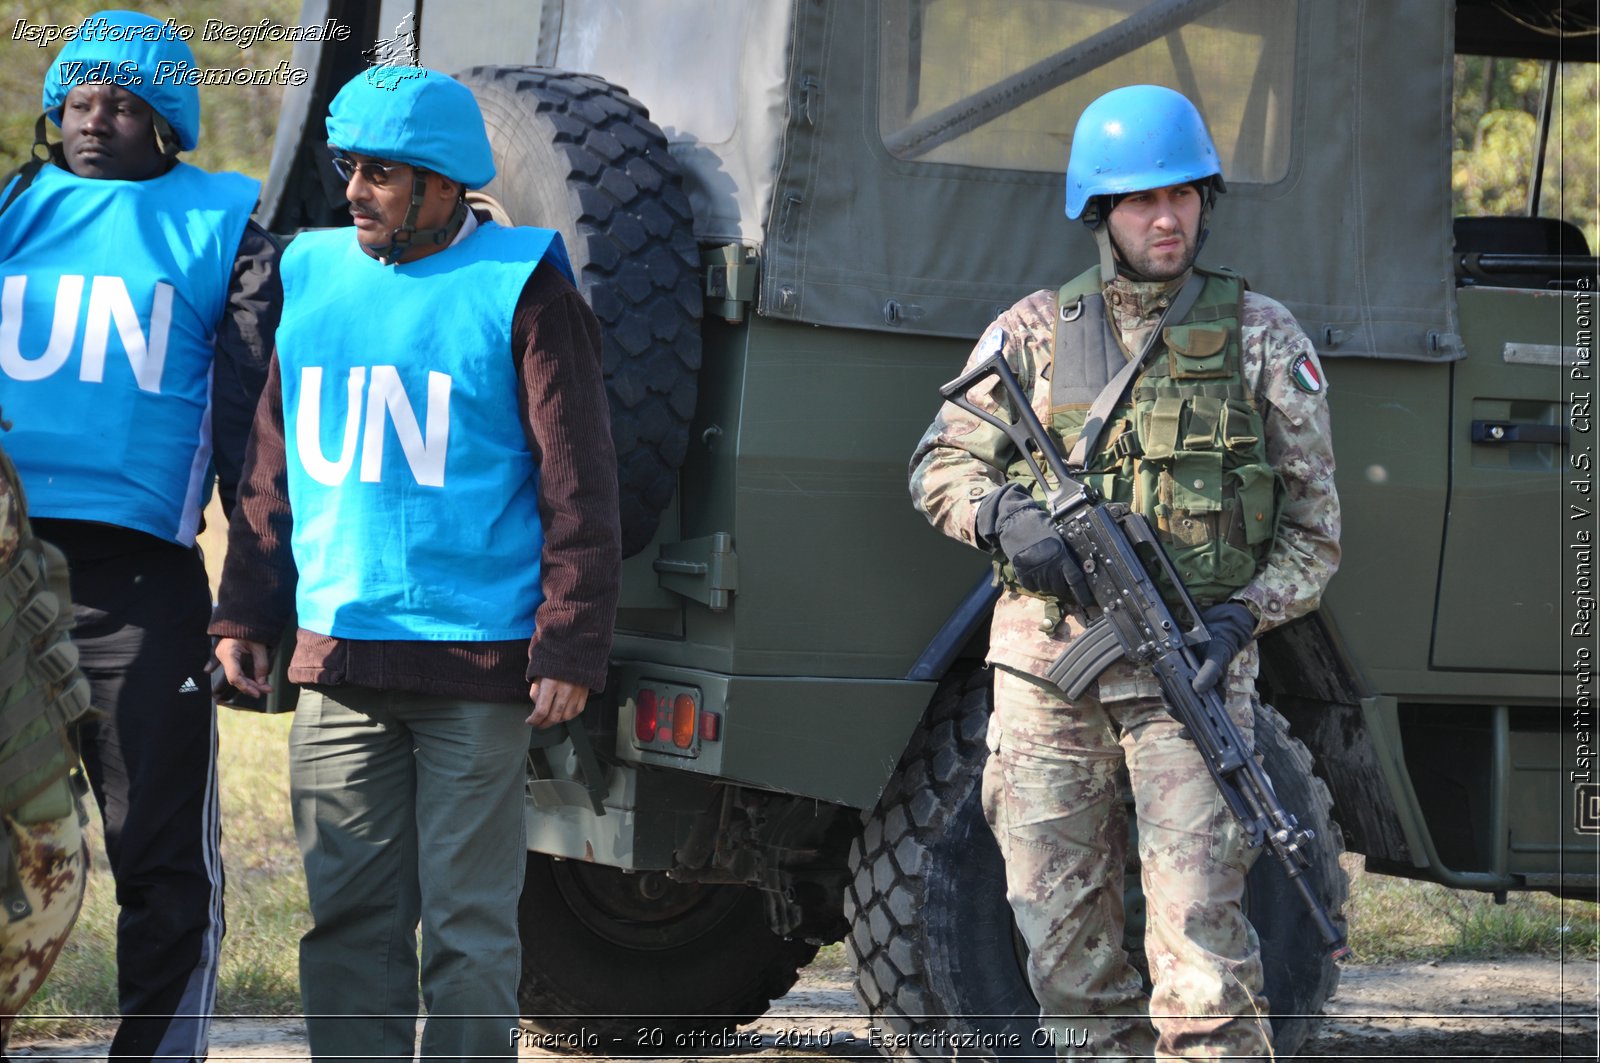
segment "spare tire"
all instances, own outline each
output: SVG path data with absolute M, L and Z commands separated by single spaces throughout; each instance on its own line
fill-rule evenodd
M 692 213 L 677 164 L 669 155 L 664 134 L 649 119 L 645 107 L 600 77 L 542 68 L 479 66 L 457 75 L 478 98 L 495 158 L 497 178 L 468 197 L 502 223 L 551 227 L 562 234 L 580 289 L 601 321 L 604 365 L 618 465 L 624 557 L 636 554 L 650 542 L 675 490 L 677 474 L 686 454 L 700 359 L 701 281 Z

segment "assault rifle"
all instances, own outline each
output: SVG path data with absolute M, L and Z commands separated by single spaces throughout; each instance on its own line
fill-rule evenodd
M 1315 836 L 1278 802 L 1270 780 L 1228 713 L 1215 685 L 1197 693 L 1192 683 L 1199 669 L 1194 649 L 1210 640 L 1195 604 L 1146 518 L 1124 505 L 1106 502 L 1094 491 L 1072 477 L 996 343 L 988 358 L 939 390 L 948 401 L 1004 432 L 1027 462 L 1045 493 L 1047 511 L 1080 567 L 1066 573 L 1082 601 L 1096 603 L 1099 615 L 1052 666 L 1047 677 L 1070 698 L 1077 698 L 1106 667 L 1124 657 L 1153 671 L 1170 712 L 1197 746 L 1229 808 L 1248 833 L 1251 847 L 1265 843 L 1299 892 L 1323 940 L 1336 961 L 1350 954 L 1349 946 L 1304 876 L 1311 865 L 1303 847 Z M 991 377 L 998 378 L 1017 417 L 1012 423 L 975 405 L 966 393 Z M 1179 616 L 1167 605 L 1144 558 L 1156 566 L 1177 599 Z

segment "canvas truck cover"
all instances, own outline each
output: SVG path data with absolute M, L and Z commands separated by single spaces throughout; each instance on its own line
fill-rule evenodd
M 1324 355 L 1432 360 L 1458 357 L 1452 267 L 1449 124 L 1454 4 L 1435 0 L 851 0 L 426 0 L 416 6 L 422 62 L 447 71 L 482 64 L 540 64 L 601 75 L 639 99 L 666 133 L 687 175 L 701 243 L 741 243 L 761 252 L 759 314 L 814 325 L 975 338 L 997 311 L 1034 289 L 1054 287 L 1097 259 L 1091 237 L 1063 213 L 1063 173 L 1077 116 L 1088 102 L 1111 88 L 1138 82 L 1165 84 L 1193 98 L 1214 133 L 1228 183 L 1200 262 L 1235 269 L 1292 310 Z M 411 5 L 390 1 L 379 18 L 392 19 Z
M 598 3 L 563 3 L 556 64 L 596 72 L 629 88 L 666 130 L 691 178 L 701 239 L 750 243 L 762 251 L 761 314 L 818 325 L 975 337 L 999 309 L 1032 290 L 1057 285 L 1095 259 L 1092 240 L 1063 214 L 1063 172 L 1077 115 L 1095 95 L 1140 80 L 1168 85 L 1193 97 L 1215 132 L 1229 180 L 1201 261 L 1235 268 L 1290 306 L 1325 355 L 1422 359 L 1455 357 L 1448 130 L 1453 6 L 1436 0 L 1398 0 L 1380 5 L 1280 0 L 888 0 L 757 4 L 731 0 L 686 6 L 664 0 Z

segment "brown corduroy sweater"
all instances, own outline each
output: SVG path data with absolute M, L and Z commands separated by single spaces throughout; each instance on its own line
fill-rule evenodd
M 519 401 L 530 450 L 540 470 L 539 507 L 545 538 L 540 562 L 544 595 L 531 641 L 495 642 L 388 641 L 343 639 L 301 629 L 287 675 L 291 682 L 431 693 L 493 701 L 527 702 L 530 680 L 543 677 L 578 683 L 598 691 L 604 684 L 618 594 L 620 542 L 616 464 L 604 387 L 598 322 L 581 296 L 547 260 L 536 267 L 522 291 L 514 316 L 511 351 L 521 386 Z M 290 547 L 293 518 L 287 497 L 282 392 L 276 356 L 258 410 L 233 517 L 212 634 L 273 644 L 292 618 L 296 569 Z

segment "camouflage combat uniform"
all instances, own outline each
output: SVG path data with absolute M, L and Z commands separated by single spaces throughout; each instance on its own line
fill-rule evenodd
M 1029 977 L 1064 1058 L 1088 1026 L 1088 1045 L 1077 1054 L 1098 1057 L 1229 1058 L 1269 1052 L 1258 941 L 1239 908 L 1245 875 L 1254 858 L 1193 746 L 1167 713 L 1153 677 L 1119 661 L 1072 704 L 1039 677 L 1085 627 L 1085 614 L 1007 587 L 994 611 L 989 661 L 996 666 L 984 806 L 1005 858 L 1009 898 L 1030 951 Z M 1240 316 L 1240 375 L 1264 421 L 1266 459 L 1279 475 L 1277 535 L 1247 585 L 1232 595 L 1258 617 L 1257 634 L 1314 609 L 1338 561 L 1339 512 L 1323 379 L 1312 346 L 1283 305 L 1246 291 Z M 976 545 L 975 514 L 984 498 L 1003 485 L 1015 454 L 1003 433 L 946 403 L 912 458 L 911 487 L 916 504 L 936 527 L 957 540 Z M 1001 315 L 974 351 L 974 365 L 998 328 L 1005 332 L 1003 351 L 1043 423 L 1051 424 L 1051 365 L 1058 294 L 1040 290 Z M 1120 780 L 1126 767 L 1139 822 L 1139 852 L 1148 911 L 1145 947 L 1154 988 L 1148 1001 L 1123 949 L 1122 885 L 1128 830 Z M 1132 282 L 1120 277 L 1104 289 L 1107 316 L 1124 350 L 1138 350 L 1182 282 Z M 1252 732 L 1257 653 L 1252 643 L 1233 660 L 1224 681 L 1228 710 L 1248 739 Z M 997 410 L 993 391 L 973 390 L 973 402 Z
M 81 809 L 71 772 L 78 760 L 68 729 L 89 709 L 88 687 L 76 665 L 76 651 L 64 636 L 71 609 L 65 595 L 65 560 L 32 538 L 14 468 L 0 450 L 0 676 L 0 812 L 5 842 L 0 848 L 0 1052 L 16 1016 L 49 973 L 81 908 L 88 862 Z M 48 558 L 51 565 L 49 577 L 37 563 Z

